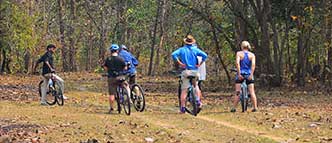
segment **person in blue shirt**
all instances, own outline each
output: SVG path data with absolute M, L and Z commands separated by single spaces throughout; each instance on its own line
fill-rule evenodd
M 237 73 L 235 81 L 235 84 L 236 96 L 234 96 L 234 104 L 232 110 L 231 108 L 231 112 L 236 112 L 236 107 L 238 103 L 240 98 L 239 97 L 241 89 L 241 83 L 242 83 L 244 79 L 246 79 L 246 83 L 248 86 L 249 93 L 251 98 L 251 100 L 253 103 L 253 107 L 252 112 L 256 112 L 257 110 L 257 102 L 256 95 L 254 89 L 254 75 L 256 59 L 255 58 L 255 54 L 249 51 L 251 47 L 248 41 L 243 41 L 241 44 L 241 50 L 243 51 L 238 51 L 236 55 L 236 65 Z
M 187 35 L 187 36 L 184 40 L 185 45 L 184 46 L 179 48 L 175 51 L 172 53 L 172 57 L 174 61 L 175 61 L 184 69 L 181 74 L 182 85 L 181 86 L 181 102 L 180 113 L 185 113 L 185 102 L 187 94 L 187 90 L 190 84 L 189 83 L 189 79 L 186 77 L 190 76 L 194 76 L 198 78 L 199 76 L 198 68 L 201 64 L 205 62 L 207 58 L 207 54 L 198 48 L 197 49 L 196 41 L 192 35 Z M 197 103 L 199 107 L 199 111 L 201 108 L 201 94 L 202 96 L 200 89 L 195 87 L 198 98 Z M 202 57 L 202 60 L 199 64 L 197 58 L 198 56 Z M 196 82 L 193 86 L 198 87 L 198 83 Z
M 128 74 L 129 76 L 129 84 L 131 84 L 131 85 L 135 83 L 136 83 L 136 67 L 137 67 L 139 63 L 137 59 L 130 53 L 125 45 L 121 45 L 121 49 L 119 53 L 119 56 L 123 58 L 128 65 L 129 65 L 127 71 L 126 69 L 125 74 Z

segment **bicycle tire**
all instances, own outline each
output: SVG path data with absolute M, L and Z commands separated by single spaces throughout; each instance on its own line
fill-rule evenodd
M 43 84 L 44 80 L 41 80 L 38 85 L 38 90 L 40 98 L 42 94 L 41 91 L 41 85 Z
M 247 94 L 246 96 L 247 92 L 246 93 L 245 89 L 242 89 L 242 92 L 240 96 L 242 96 L 240 98 L 242 110 L 242 112 L 246 112 L 247 108 Z
M 131 111 L 130 104 L 130 98 L 128 92 L 125 88 L 122 88 L 122 93 L 123 99 L 122 103 L 124 110 L 124 112 L 128 115 L 130 115 Z
M 181 83 L 179 83 L 178 92 L 178 100 L 180 111 L 181 109 Z
M 53 105 L 57 103 L 56 95 L 56 91 L 55 90 L 51 90 L 50 88 L 50 90 L 46 96 L 46 103 L 49 105 Z
M 55 84 L 56 96 L 55 94 L 57 104 L 60 106 L 63 106 L 64 104 L 64 99 L 62 93 L 62 89 L 59 87 L 61 87 L 59 82 L 55 82 L 54 86 Z
M 138 84 L 134 84 L 131 89 L 131 97 L 134 107 L 137 110 L 135 111 L 143 112 L 145 108 L 145 97 L 143 88 L 139 85 Z M 138 94 L 134 92 L 136 91 L 134 91 L 136 87 L 138 88 L 140 95 L 136 95 Z M 134 97 L 135 96 L 137 97 Z
M 120 98 L 119 99 L 120 95 L 119 96 L 120 92 L 120 88 L 118 86 L 116 92 L 117 90 L 117 92 L 115 96 L 115 99 L 117 103 L 117 110 L 119 114 L 121 113 L 121 109 Z
M 188 92 L 188 94 L 186 102 L 189 102 L 191 109 L 189 108 L 187 108 L 189 106 L 186 106 L 186 110 L 188 113 L 194 116 L 197 116 L 198 106 L 197 108 L 196 100 L 196 96 L 194 90 L 195 92 L 194 88 L 191 87 L 191 90 L 189 87 Z

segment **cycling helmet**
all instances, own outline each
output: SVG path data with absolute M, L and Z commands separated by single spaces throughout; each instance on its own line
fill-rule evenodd
M 116 44 L 112 44 L 110 48 L 109 49 L 110 51 L 114 51 L 119 50 L 119 46 Z

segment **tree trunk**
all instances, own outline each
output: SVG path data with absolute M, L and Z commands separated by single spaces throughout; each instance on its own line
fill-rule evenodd
M 258 24 L 260 28 L 261 34 L 261 39 L 259 45 L 256 45 L 257 55 L 257 67 L 258 67 L 257 71 L 269 74 L 273 74 L 273 69 L 272 65 L 274 64 L 271 59 L 270 46 L 270 39 L 268 21 L 268 17 L 271 13 L 271 5 L 269 0 L 257 1 L 256 0 L 256 4 L 253 0 L 248 1 L 252 7 L 253 7 Z
M 156 0 L 158 4 L 158 6 L 156 14 L 154 26 L 152 40 L 150 51 L 150 59 L 148 73 L 149 76 L 154 75 L 153 67 L 153 63 L 155 50 L 156 37 L 157 33 L 158 22 L 160 13 L 161 5 L 162 3 L 158 0 Z
M 160 27 L 160 38 L 159 45 L 156 51 L 156 59 L 155 64 L 153 68 L 153 71 L 155 71 L 159 69 L 160 61 L 160 54 L 163 47 L 164 39 L 164 22 L 166 10 L 165 5 L 166 7 L 166 0 L 162 0 L 160 1 L 161 5 L 161 11 L 160 9 L 161 14 L 159 23 Z
M 106 31 L 105 28 L 105 21 L 104 23 L 105 19 L 104 21 L 105 16 L 103 15 L 105 15 L 104 10 L 105 12 L 104 8 L 105 10 L 105 0 L 101 0 L 100 3 L 102 11 L 101 9 L 100 12 L 101 18 L 100 22 L 101 20 L 100 25 L 100 38 L 99 53 L 99 58 L 100 60 L 104 59 L 105 51 L 105 42 L 106 37 L 105 34 L 106 36 L 105 31 Z
M 63 14 L 64 0 L 58 0 L 58 7 L 59 5 L 58 14 L 59 21 L 60 37 L 61 50 L 62 56 L 62 61 L 63 71 L 69 71 L 69 65 L 67 59 L 67 48 L 65 44 L 65 40 L 64 33 L 65 27 L 63 17 L 64 15 Z
M 29 72 L 29 68 L 30 64 L 31 55 L 29 51 L 30 50 L 26 50 L 24 53 L 24 72 L 27 73 Z
M 75 4 L 75 0 L 70 0 L 70 11 L 71 9 L 70 16 L 71 22 L 69 30 L 70 31 L 69 34 L 70 35 L 69 42 L 70 42 L 69 57 L 70 71 L 77 71 L 76 62 L 76 50 L 75 46 L 74 35 L 75 29 L 74 22 L 76 19 Z
M 304 34 L 303 31 L 301 31 L 299 36 L 298 36 L 297 53 L 297 85 L 301 87 L 305 86 L 304 68 L 304 46 L 303 42 L 304 38 Z
M 224 69 L 227 76 L 228 82 L 231 86 L 231 79 L 229 73 L 227 69 L 227 67 L 224 62 L 222 58 L 221 52 L 220 54 L 221 49 L 218 38 L 214 25 L 211 25 L 212 27 L 214 40 L 216 45 L 216 50 L 215 50 L 218 57 L 220 61 L 220 62 L 222 65 Z
M 269 18 L 273 33 L 273 48 L 274 66 L 274 71 L 276 79 L 274 80 L 273 85 L 274 86 L 280 86 L 281 84 L 282 78 L 281 76 L 282 66 L 279 59 L 281 59 L 282 56 L 279 44 L 279 37 L 278 32 L 276 28 L 276 25 L 273 20 L 271 14 Z

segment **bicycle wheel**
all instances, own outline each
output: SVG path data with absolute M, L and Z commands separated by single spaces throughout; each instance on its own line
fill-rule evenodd
M 193 89 L 192 87 L 188 89 L 188 94 L 186 100 L 186 111 L 192 115 L 197 116 L 197 113 L 198 109 L 197 104 L 196 102 L 197 98 L 194 91 L 195 91 L 194 88 Z
M 245 112 L 247 109 L 247 102 L 248 104 L 247 99 L 247 94 L 246 96 L 247 93 L 245 89 L 242 89 L 242 94 L 241 92 L 240 98 L 242 110 L 242 112 Z
M 134 107 L 137 110 L 135 111 L 143 112 L 145 108 L 145 99 L 144 92 L 141 86 L 137 84 L 134 84 L 131 89 L 131 97 Z
M 54 86 L 55 85 L 56 96 L 55 94 L 57 104 L 60 106 L 63 106 L 64 104 L 64 99 L 62 94 L 62 90 L 59 82 L 55 82 Z
M 179 81 L 178 92 L 178 100 L 180 111 L 181 109 L 181 81 Z
M 117 103 L 117 110 L 120 115 L 121 112 L 121 107 L 120 98 L 121 90 L 120 92 L 121 88 L 117 87 L 117 91 L 116 89 L 117 92 L 115 96 L 115 99 Z
M 122 88 L 122 97 L 120 97 L 120 99 L 122 98 L 122 102 L 121 102 L 123 106 L 124 110 L 127 115 L 130 115 L 131 111 L 130 106 L 130 98 L 128 92 L 125 88 Z
M 41 96 L 41 85 L 43 84 L 44 80 L 41 80 L 38 85 L 38 90 L 40 98 Z
M 56 96 L 57 93 L 56 92 L 53 88 L 52 90 L 50 86 L 49 88 L 49 92 L 48 90 L 47 94 L 45 98 L 46 98 L 46 103 L 50 105 L 52 105 L 56 104 L 57 101 Z

